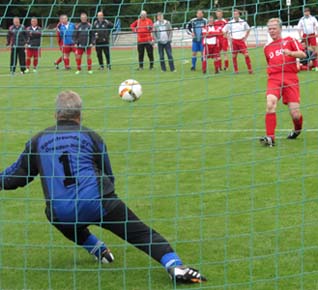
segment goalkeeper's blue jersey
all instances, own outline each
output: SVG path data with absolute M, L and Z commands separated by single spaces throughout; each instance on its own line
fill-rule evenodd
M 202 28 L 206 26 L 208 22 L 206 18 L 194 18 L 190 20 L 187 25 L 187 28 L 190 33 L 194 33 L 193 41 L 200 42 L 202 41 Z
M 20 186 L 23 186 L 32 181 L 38 173 L 41 177 L 42 186 L 47 204 L 46 214 L 51 222 L 74 223 L 86 223 L 97 222 L 106 214 L 104 204 L 107 200 L 107 196 L 114 192 L 114 179 L 106 146 L 100 137 L 94 132 L 71 121 L 59 121 L 57 125 L 43 131 L 34 137 L 27 143 L 24 151 L 16 162 L 1 173 L 0 174 L 0 187 L 3 189 L 14 189 Z

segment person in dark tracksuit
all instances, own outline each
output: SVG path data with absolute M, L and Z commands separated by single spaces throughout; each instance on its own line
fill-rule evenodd
M 26 61 L 26 69 L 25 73 L 28 73 L 30 69 L 31 62 L 31 58 L 33 58 L 33 72 L 37 72 L 38 58 L 39 58 L 40 50 L 41 43 L 42 29 L 39 25 L 38 27 L 38 22 L 37 18 L 33 17 L 31 20 L 31 26 L 27 27 L 26 32 L 27 30 L 27 40 Z
M 115 193 L 114 178 L 106 145 L 98 134 L 81 125 L 82 100 L 76 92 L 66 91 L 60 93 L 56 100 L 56 124 L 39 133 L 28 141 L 23 152 L 15 163 L 0 173 L 0 190 L 11 190 L 28 185 L 40 173 L 42 186 L 46 202 L 46 215 L 49 222 L 68 239 L 81 246 L 102 263 L 109 263 L 114 261 L 114 257 L 106 245 L 90 232 L 88 226 L 95 225 L 107 229 L 149 255 L 164 266 L 173 281 L 177 283 L 197 283 L 207 280 L 196 270 L 184 265 L 169 243 L 160 234 L 143 223 L 135 214 Z
M 91 56 L 92 48 L 94 40 L 94 37 L 92 29 L 92 25 L 88 22 L 88 18 L 86 13 L 85 12 L 81 13 L 80 18 L 81 22 L 77 25 L 75 30 L 73 34 L 73 38 L 76 48 L 76 52 L 75 50 L 76 57 L 77 69 L 76 74 L 79 74 L 81 72 L 81 68 L 82 56 L 84 52 L 86 52 L 87 60 L 87 69 L 89 74 L 93 74 L 92 67 L 92 60 Z
M 18 17 L 14 17 L 13 20 L 13 25 L 10 26 L 7 35 L 7 47 L 11 47 L 10 64 L 10 71 L 13 75 L 15 72 L 17 63 L 17 59 L 19 59 L 20 69 L 23 75 L 26 69 L 25 62 L 26 55 L 25 57 L 25 48 L 27 41 L 27 34 L 24 25 L 20 24 L 20 20 Z
M 98 12 L 97 16 L 97 20 L 94 21 L 93 26 L 93 30 L 95 38 L 95 47 L 98 60 L 99 64 L 101 70 L 104 70 L 103 54 L 103 52 L 106 58 L 107 69 L 111 71 L 110 56 L 110 36 L 111 30 L 113 27 L 113 23 L 105 19 L 104 20 L 104 16 L 103 12 Z

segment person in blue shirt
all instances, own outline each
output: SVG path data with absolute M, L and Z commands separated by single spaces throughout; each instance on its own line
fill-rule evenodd
M 67 238 L 85 249 L 102 263 L 110 263 L 114 261 L 114 256 L 106 245 L 89 231 L 89 225 L 95 225 L 107 229 L 149 255 L 164 266 L 174 283 L 199 283 L 206 280 L 198 270 L 185 266 L 166 239 L 142 222 L 136 215 L 115 193 L 114 177 L 106 145 L 100 136 L 90 129 L 81 125 L 82 100 L 76 92 L 70 91 L 63 91 L 56 98 L 56 124 L 44 130 L 36 135 L 27 142 L 24 150 L 16 162 L 0 173 L 0 190 L 11 190 L 28 185 L 39 173 L 46 202 L 46 215 L 49 222 Z
M 69 70 L 70 68 L 70 61 L 69 57 L 71 52 L 75 53 L 76 49 L 73 37 L 76 27 L 74 23 L 68 21 L 68 19 L 67 15 L 61 15 L 60 18 L 60 22 L 57 27 L 57 31 L 61 40 L 62 46 L 63 59 L 65 67 L 65 69 Z
M 208 22 L 206 18 L 204 18 L 204 14 L 202 10 L 198 10 L 196 16 L 196 18 L 191 19 L 187 24 L 187 29 L 188 33 L 192 35 L 192 62 L 191 71 L 196 71 L 197 53 L 200 52 L 201 54 L 201 60 L 202 58 L 203 49 L 202 34 L 202 28 L 206 26 Z

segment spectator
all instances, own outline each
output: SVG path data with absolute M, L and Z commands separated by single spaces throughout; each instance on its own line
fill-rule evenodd
M 202 10 L 198 10 L 196 16 L 197 17 L 192 19 L 188 22 L 187 27 L 188 33 L 192 35 L 192 62 L 191 71 L 196 71 L 197 53 L 200 52 L 201 54 L 201 61 L 203 57 L 203 53 L 202 32 L 202 28 L 206 26 L 208 21 L 207 20 L 204 16 L 203 18 L 204 14 Z
M 312 50 L 317 53 L 318 52 L 317 41 L 316 39 L 317 35 L 318 22 L 316 18 L 317 17 L 312 16 L 311 13 L 310 8 L 306 7 L 304 10 L 304 16 L 300 19 L 298 23 L 298 27 L 299 33 L 301 38 L 306 41 L 306 45 L 309 49 L 311 47 Z M 318 71 L 318 62 L 315 58 L 315 60 L 313 60 L 313 65 L 315 70 Z
M 224 58 L 224 68 L 223 66 L 224 71 L 227 71 L 229 67 L 228 53 L 228 40 L 222 33 L 218 36 L 220 51 L 222 54 Z M 216 18 L 218 18 L 214 20 L 214 26 L 219 29 L 220 32 L 228 22 L 227 20 L 223 18 L 223 11 L 219 9 L 216 12 Z M 222 66 L 222 59 L 221 61 L 221 68 Z
M 59 69 L 59 65 L 63 60 L 63 40 L 60 33 L 60 25 L 62 25 L 62 20 L 64 15 L 60 15 L 59 19 L 59 23 L 57 24 L 56 31 L 56 35 L 59 48 L 62 54 L 54 63 L 55 68 L 58 69 Z
M 303 39 L 301 43 L 304 49 L 304 51 L 306 55 L 306 57 L 304 58 L 297 59 L 297 67 L 298 71 L 302 71 L 300 70 L 306 71 L 310 70 L 315 69 L 315 65 L 314 64 L 317 60 L 317 54 L 312 48 L 307 46 L 307 41 Z
M 36 73 L 37 71 L 38 60 L 39 56 L 41 43 L 42 29 L 38 24 L 38 19 L 34 17 L 31 20 L 31 26 L 27 27 L 26 32 L 27 30 L 27 45 L 26 56 L 27 54 L 26 61 L 26 69 L 25 73 L 28 73 L 30 69 L 31 62 L 31 58 L 33 58 L 33 72 Z
M 170 70 L 171 72 L 175 72 L 174 60 L 173 60 L 171 43 L 172 41 L 173 32 L 171 24 L 168 20 L 165 20 L 163 15 L 160 11 L 157 14 L 157 20 L 154 24 L 154 36 L 155 40 L 158 44 L 158 51 L 160 59 L 161 70 L 166 73 L 166 68 L 164 52 L 166 52 L 168 59 Z
M 26 57 L 25 54 L 25 47 L 27 43 L 27 34 L 24 25 L 20 24 L 20 20 L 18 17 L 14 17 L 13 20 L 13 25 L 10 26 L 7 35 L 7 47 L 11 48 L 10 63 L 10 70 L 11 74 L 15 73 L 17 63 L 17 59 L 19 59 L 21 74 L 24 74 L 26 69 L 25 62 Z
M 75 53 L 76 49 L 74 44 L 73 35 L 76 28 L 74 23 L 68 21 L 68 17 L 64 14 L 65 15 L 61 15 L 61 22 L 58 26 L 58 28 L 60 35 L 62 45 L 63 58 L 66 71 L 70 69 L 70 61 L 69 57 L 71 52 Z
M 93 25 L 93 29 L 95 40 L 95 44 L 96 52 L 100 68 L 99 69 L 104 71 L 103 52 L 106 58 L 107 69 L 111 71 L 110 56 L 110 36 L 111 30 L 113 27 L 113 23 L 104 18 L 104 14 L 100 11 L 97 15 L 97 21 L 96 19 Z
M 210 15 L 209 20 L 209 21 L 207 26 L 202 28 L 202 32 L 204 49 L 203 53 L 202 72 L 205 74 L 207 71 L 207 59 L 212 58 L 214 61 L 214 70 L 217 75 L 221 69 L 220 47 L 219 40 L 218 36 L 222 34 L 222 33 L 218 27 L 214 25 L 214 17 Z
M 84 12 L 80 14 L 80 18 L 81 22 L 77 25 L 73 35 L 74 41 L 76 48 L 76 53 L 75 51 L 76 57 L 77 69 L 76 74 L 79 74 L 81 71 L 81 66 L 82 56 L 85 51 L 87 58 L 87 65 L 88 73 L 91 74 L 93 73 L 92 68 L 92 64 L 91 53 L 94 40 L 92 28 L 92 25 L 88 22 L 88 18 L 86 13 Z
M 151 19 L 147 17 L 147 12 L 143 10 L 140 14 L 140 18 L 133 22 L 130 26 L 133 32 L 137 33 L 137 41 L 138 57 L 139 65 L 138 70 L 143 70 L 144 66 L 144 53 L 146 49 L 148 57 L 149 59 L 150 65 L 150 69 L 151 71 L 154 67 L 153 42 L 152 32 L 153 28 L 153 23 Z
M 250 31 L 250 27 L 246 21 L 240 18 L 240 10 L 235 9 L 233 13 L 233 19 L 228 22 L 222 30 L 225 36 L 229 37 L 232 44 L 232 57 L 234 69 L 234 73 L 238 73 L 238 68 L 237 57 L 238 53 L 242 53 L 244 55 L 246 64 L 248 69 L 248 73 L 251 74 L 253 73 L 251 62 L 248 52 L 246 41 L 249 35 Z

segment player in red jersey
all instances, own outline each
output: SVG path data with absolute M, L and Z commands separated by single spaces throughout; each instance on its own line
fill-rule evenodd
M 63 15 L 60 15 L 59 19 L 59 23 L 57 24 L 56 31 L 56 35 L 59 48 L 62 54 L 61 55 L 54 63 L 56 69 L 59 69 L 59 65 L 63 60 L 63 42 L 62 37 L 61 37 L 59 28 L 62 22 Z
M 227 55 L 228 47 L 228 40 L 223 34 L 217 35 L 220 48 L 220 51 L 224 53 L 222 53 L 224 60 L 224 70 L 228 70 L 229 65 L 228 54 Z M 214 25 L 219 31 L 223 31 L 222 30 L 228 22 L 227 20 L 223 18 L 223 11 L 220 9 L 219 8 L 216 12 L 216 20 L 214 20 Z M 221 61 L 221 68 L 222 66 L 222 59 Z
M 209 19 L 208 25 L 202 28 L 202 29 L 203 52 L 202 70 L 205 75 L 207 68 L 207 59 L 210 58 L 214 59 L 214 63 L 215 73 L 217 74 L 221 70 L 221 66 L 220 49 L 218 35 L 223 34 L 214 24 L 214 20 L 213 16 L 210 16 Z
M 277 102 L 282 96 L 283 104 L 288 105 L 290 114 L 294 124 L 294 128 L 289 134 L 287 138 L 290 139 L 296 139 L 301 132 L 303 119 L 300 109 L 300 102 L 299 83 L 297 75 L 297 71 L 296 58 L 304 58 L 306 56 L 300 43 L 296 40 L 290 37 L 282 38 L 282 25 L 280 19 L 276 18 L 272 18 L 267 22 L 268 31 L 273 41 L 265 46 L 264 51 L 268 66 L 267 67 L 268 79 L 266 96 L 267 100 L 267 104 L 265 121 L 266 127 L 266 136 L 260 138 L 260 141 L 263 145 L 271 147 L 275 145 L 276 112 Z

